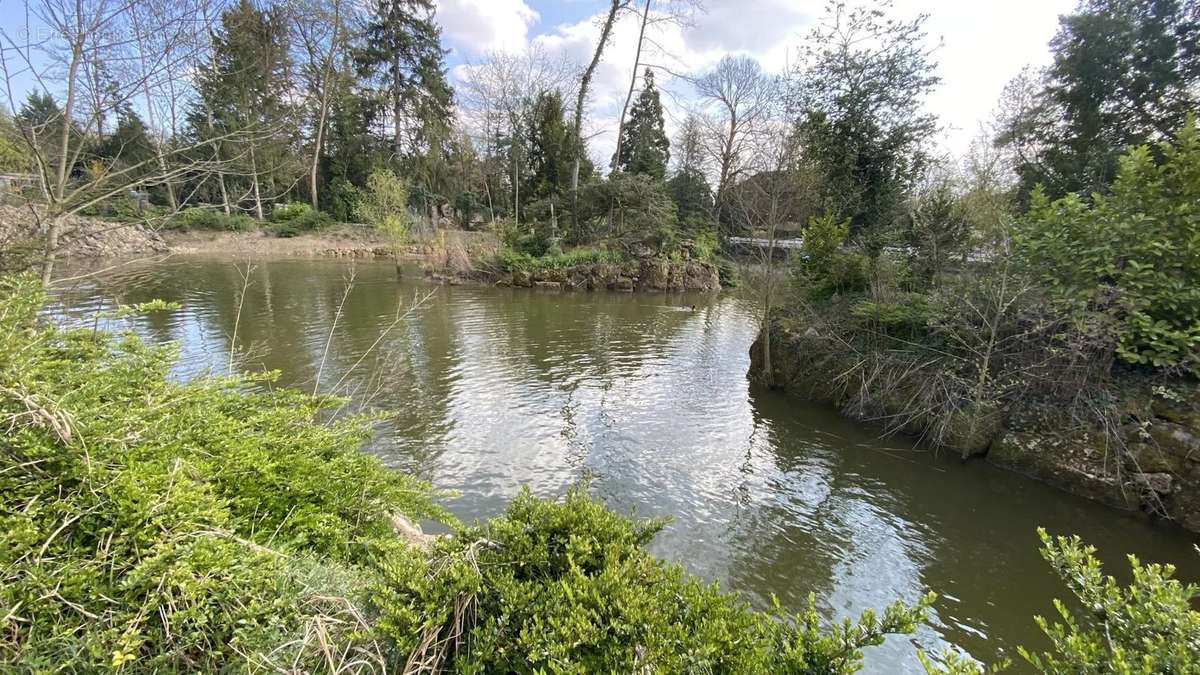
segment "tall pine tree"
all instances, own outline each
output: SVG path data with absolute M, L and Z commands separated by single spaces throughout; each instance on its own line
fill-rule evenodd
M 617 165 L 624 172 L 634 174 L 645 174 L 659 180 L 664 178 L 670 155 L 669 150 L 670 144 L 664 129 L 663 110 L 654 80 L 653 71 L 648 67 L 644 74 L 644 85 L 631 108 L 626 132 L 617 151 L 618 155 Z
M 294 179 L 297 132 L 295 109 L 287 98 L 292 88 L 287 22 L 281 6 L 260 10 L 249 0 L 242 0 L 222 13 L 220 32 L 213 36 L 212 61 L 201 69 L 198 84 L 199 101 L 188 117 L 197 138 L 224 139 L 214 143 L 214 149 L 225 160 L 237 159 L 239 177 L 236 181 L 249 184 L 233 186 L 236 192 L 247 192 L 251 196 L 256 216 L 264 217 L 264 201 L 276 196 Z
M 526 139 L 528 172 L 522 196 L 522 202 L 560 196 L 569 188 L 575 154 L 576 140 L 564 113 L 563 100 L 559 91 L 541 93 L 528 111 Z M 580 152 L 585 158 L 581 163 L 581 179 L 589 178 L 593 166 L 586 159 L 586 153 L 581 148 Z
M 368 80 L 374 104 L 390 118 L 392 153 L 397 160 L 426 156 L 431 149 L 440 150 L 446 139 L 451 120 L 453 92 L 446 78 L 443 50 L 440 43 L 440 29 L 434 21 L 435 3 L 431 0 L 378 0 L 363 34 L 364 43 L 356 55 L 359 75 Z

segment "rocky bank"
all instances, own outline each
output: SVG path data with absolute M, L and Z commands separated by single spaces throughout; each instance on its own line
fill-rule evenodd
M 1063 424 L 1062 411 L 1052 404 L 1023 406 L 1021 410 L 991 410 L 960 421 L 952 419 L 941 447 L 966 457 L 982 457 L 994 465 L 1024 474 L 1069 492 L 1125 510 L 1141 510 L 1153 516 L 1168 519 L 1193 532 L 1200 532 L 1200 388 L 1193 382 L 1181 382 L 1169 387 L 1130 386 L 1121 388 L 1119 427 L 1109 434 L 1097 429 L 1082 429 Z M 825 350 L 811 349 L 815 335 L 792 331 L 776 324 L 770 336 L 773 384 L 794 395 L 835 405 L 850 417 L 873 422 L 897 416 L 905 392 L 895 392 L 863 404 L 861 394 L 839 384 L 839 374 L 845 372 L 845 362 Z M 751 347 L 750 377 L 758 379 L 763 369 L 763 342 L 761 334 Z M 910 423 L 899 430 L 917 437 L 928 437 L 928 430 Z
M 629 261 L 616 264 L 586 264 L 563 268 L 485 272 L 479 272 L 478 278 L 496 285 L 541 288 L 553 290 L 677 291 L 709 291 L 720 289 L 719 272 L 712 263 L 690 260 L 673 261 L 655 258 Z

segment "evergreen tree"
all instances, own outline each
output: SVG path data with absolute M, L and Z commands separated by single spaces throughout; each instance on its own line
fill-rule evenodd
M 59 144 L 63 121 L 63 112 L 56 100 L 48 93 L 35 91 L 29 93 L 26 100 L 14 118 L 17 128 L 44 163 L 47 169 L 57 165 L 60 154 Z M 83 141 L 83 133 L 73 125 L 72 132 L 72 146 Z M 68 173 L 74 173 L 74 167 L 68 167 Z
M 528 165 L 528 172 L 524 181 L 523 202 L 560 196 L 569 188 L 575 154 L 576 142 L 569 123 L 565 118 L 562 96 L 558 91 L 541 93 L 527 112 L 526 158 Z M 581 178 L 586 179 L 592 172 L 593 166 L 585 159 L 581 164 Z
M 1036 184 L 1043 184 L 1048 195 L 1055 197 L 1071 192 L 1089 193 L 1104 190 L 1116 174 L 1118 158 L 1127 147 L 1165 140 L 1184 124 L 1185 115 L 1200 105 L 1200 3 L 1195 0 L 1084 0 L 1075 13 L 1061 18 L 1059 31 L 1051 43 L 1054 61 L 1042 76 L 1041 89 L 1032 103 L 1007 120 L 998 142 L 1016 148 L 1025 161 L 1018 167 L 1023 195 L 1028 195 Z
M 320 207 L 338 220 L 352 220 L 355 216 L 356 186 L 364 186 L 373 168 L 387 156 L 387 147 L 379 142 L 370 132 L 374 122 L 375 108 L 355 90 L 353 72 L 343 67 L 331 83 L 331 99 L 324 151 L 321 158 L 320 176 L 323 187 L 320 192 Z
M 117 167 L 130 167 L 148 162 L 156 157 L 154 142 L 150 137 L 146 125 L 136 113 L 131 111 L 124 111 L 120 116 L 115 131 L 98 142 L 94 151 L 95 156 Z M 152 167 L 146 165 L 139 173 L 147 173 Z
M 356 58 L 360 75 L 371 83 L 370 97 L 382 113 L 378 118 L 390 116 L 392 153 L 397 160 L 422 156 L 445 143 L 452 114 L 453 92 L 446 78 L 443 50 L 440 43 L 440 29 L 433 21 L 435 6 L 434 0 L 378 0 L 363 36 L 364 44 L 358 51 Z
M 631 109 L 625 132 L 618 153 L 618 167 L 624 172 L 634 174 L 645 174 L 660 180 L 664 178 L 669 157 L 670 144 L 664 130 L 663 110 L 658 91 L 654 83 L 653 71 L 648 67 L 644 74 L 644 85 Z
M 190 124 L 200 138 L 221 138 L 233 133 L 238 136 L 220 142 L 218 147 L 223 159 L 237 158 L 258 218 L 264 217 L 264 201 L 276 196 L 283 186 L 290 184 L 298 169 L 295 165 L 297 132 L 295 111 L 287 98 L 291 88 L 291 64 L 288 48 L 288 27 L 282 8 L 276 7 L 259 11 L 250 0 L 241 0 L 221 15 L 222 30 L 213 37 L 212 61 L 200 70 L 198 85 L 199 103 L 190 115 Z

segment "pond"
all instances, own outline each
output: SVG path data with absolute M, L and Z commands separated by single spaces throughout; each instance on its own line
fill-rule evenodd
M 867 653 L 867 672 L 921 672 L 914 648 L 938 651 L 952 644 L 988 662 L 1020 645 L 1045 646 L 1032 617 L 1053 612 L 1051 599 L 1065 593 L 1038 554 L 1035 527 L 1080 535 L 1099 548 L 1111 571 L 1127 569 L 1122 555 L 1135 552 L 1143 561 L 1175 563 L 1186 580 L 1200 579 L 1196 537 L 1065 494 L 982 462 L 961 463 L 900 438 L 880 439 L 878 427 L 846 420 L 833 410 L 750 385 L 748 349 L 755 336 L 754 303 L 743 294 L 562 293 L 523 289 L 428 285 L 411 269 L 401 276 L 393 263 L 287 259 L 254 262 L 238 315 L 245 263 L 205 258 L 173 258 L 162 263 L 128 265 L 75 284 L 55 295 L 54 314 L 90 326 L 98 309 L 157 298 L 179 302 L 182 309 L 131 319 L 134 329 L 152 340 L 179 343 L 181 378 L 233 369 L 279 370 L 281 384 L 351 395 L 353 408 L 368 407 L 389 414 L 367 449 L 392 466 L 459 493 L 447 506 L 465 521 L 497 514 L 522 485 L 543 496 L 556 496 L 583 480 L 612 508 L 644 517 L 670 515 L 674 519 L 652 544 L 652 551 L 764 607 L 774 595 L 786 607 L 799 610 L 813 593 L 825 617 L 841 617 L 934 590 L 940 595 L 930 620 L 915 636 L 894 638 Z

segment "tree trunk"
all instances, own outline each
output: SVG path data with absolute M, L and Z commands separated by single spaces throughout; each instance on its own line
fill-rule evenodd
M 223 209 L 224 215 L 228 216 L 231 215 L 231 208 L 227 189 L 223 172 L 218 172 L 218 183 L 221 195 Z
M 44 254 L 41 272 L 41 282 L 43 287 L 48 287 L 51 281 L 53 269 L 58 247 L 62 220 L 61 216 L 55 216 L 49 222 L 46 233 Z
M 611 162 L 610 169 L 614 171 L 617 169 L 623 135 L 623 123 L 635 88 L 640 62 L 640 56 L 642 49 L 644 34 L 647 23 L 651 0 L 646 0 L 635 53 L 635 61 L 628 91 L 619 117 L 614 155 Z
M 398 55 L 393 63 L 392 83 L 393 122 L 393 151 L 395 160 L 398 161 L 402 155 L 402 102 L 400 92 L 400 79 L 401 67 Z
M 578 189 L 581 155 L 583 145 L 581 130 L 583 109 L 589 85 L 609 38 L 618 12 L 623 4 L 622 0 L 611 0 L 610 8 L 603 25 L 601 35 L 592 59 L 582 76 L 576 102 L 573 121 L 574 139 L 575 144 L 571 178 L 571 215 L 572 235 L 579 236 L 578 211 Z
M 319 164 L 321 156 L 327 112 L 327 96 L 323 94 L 314 143 L 313 157 L 310 169 L 310 202 L 313 210 L 318 210 L 318 184 Z
M 719 232 L 722 228 L 720 219 L 724 206 L 724 202 L 727 197 L 727 184 L 732 170 L 733 152 L 736 130 L 736 111 L 730 110 L 730 127 L 722 150 L 720 174 L 714 204 L 714 218 Z
M 249 154 L 251 162 L 251 175 L 256 215 L 258 220 L 264 220 L 264 214 L 259 184 L 259 178 L 253 144 L 249 150 Z

